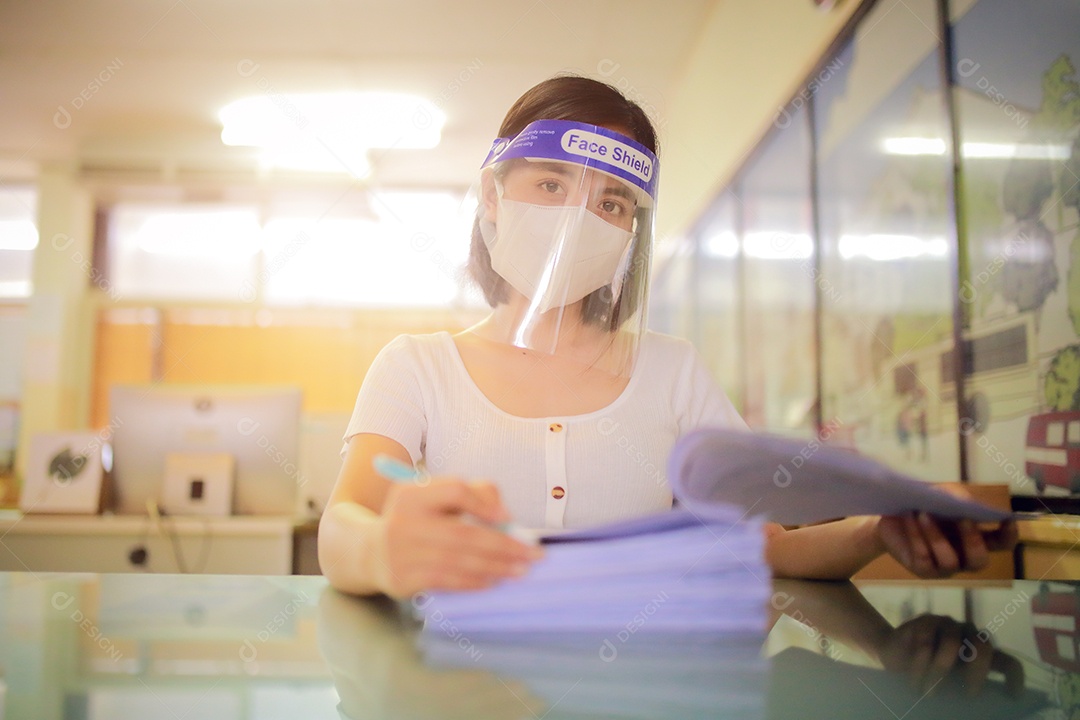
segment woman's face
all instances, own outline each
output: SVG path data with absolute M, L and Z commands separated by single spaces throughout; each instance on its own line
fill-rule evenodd
M 502 178 L 503 197 L 510 200 L 544 206 L 583 206 L 608 223 L 628 231 L 632 230 L 636 206 L 636 195 L 628 185 L 606 174 L 574 164 L 562 162 L 525 160 L 519 159 L 511 161 L 512 165 Z

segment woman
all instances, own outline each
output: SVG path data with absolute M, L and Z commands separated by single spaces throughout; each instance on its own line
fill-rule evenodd
M 477 589 L 526 572 L 541 551 L 491 527 L 511 519 L 527 527 L 559 528 L 587 525 L 671 508 L 672 497 L 661 469 L 677 437 L 699 426 L 746 427 L 688 342 L 645 331 L 644 318 L 657 172 L 655 131 L 643 110 L 612 87 L 583 77 L 555 77 L 528 90 L 509 111 L 482 170 L 469 269 L 493 310 L 488 319 L 456 335 L 399 336 L 380 353 L 365 379 L 347 432 L 344 464 L 319 527 L 320 567 L 334 586 L 348 592 L 404 596 L 423 589 Z M 1015 542 L 1011 524 L 986 535 L 967 522 L 945 525 L 924 517 L 856 518 L 795 530 L 767 527 L 767 556 L 777 576 L 845 578 L 885 551 L 921 576 L 940 576 L 985 565 L 988 549 Z M 374 458 L 380 453 L 427 469 L 432 481 L 394 485 L 373 469 Z

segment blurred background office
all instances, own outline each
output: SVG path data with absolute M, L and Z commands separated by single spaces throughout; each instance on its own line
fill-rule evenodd
M 462 220 L 468 186 L 510 102 L 537 81 L 566 70 L 608 81 L 645 107 L 660 130 L 662 177 L 650 326 L 692 339 L 752 427 L 864 452 L 927 480 L 996 485 L 1032 508 L 1067 509 L 1080 488 L 1080 288 L 1072 269 L 1078 224 L 1080 8 L 1062 0 L 1019 5 L 1002 0 L 684 1 L 398 2 L 45 1 L 0 4 L 0 480 L 4 505 L 43 517 L 57 512 L 149 518 L 167 505 L 166 474 L 189 472 L 170 513 L 181 536 L 185 509 L 205 502 L 228 476 L 227 504 L 189 514 L 229 519 L 285 517 L 295 526 L 318 516 L 337 474 L 341 436 L 368 363 L 395 334 L 463 329 L 483 315 L 483 303 L 457 282 L 467 246 Z M 71 455 L 99 460 L 103 497 L 56 504 L 75 484 L 64 463 Z M 182 458 L 164 465 L 169 450 L 231 458 L 187 472 Z M 275 502 L 258 505 L 262 471 L 288 486 Z M 128 536 L 110 569 L 146 565 Z M 30 557 L 13 534 L 0 549 L 14 569 Z M 65 553 L 45 528 L 32 539 L 44 555 Z M 278 543 L 292 570 L 302 550 Z M 215 568 L 168 552 L 186 569 Z M 14 512 L 7 527 L 36 527 Z

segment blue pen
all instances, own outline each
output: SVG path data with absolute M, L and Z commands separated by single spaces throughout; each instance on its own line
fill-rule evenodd
M 426 473 L 420 473 L 406 463 L 385 454 L 377 454 L 373 459 L 373 466 L 376 471 L 385 478 L 396 483 L 419 481 L 424 485 L 428 484 Z M 536 533 L 531 533 L 510 522 L 492 524 L 492 527 L 522 542 L 533 545 L 538 545 L 538 537 Z
M 373 466 L 376 471 L 385 478 L 394 482 L 408 482 L 418 480 L 423 481 L 422 474 L 417 472 L 413 467 L 393 457 L 383 454 L 377 454 L 373 460 Z

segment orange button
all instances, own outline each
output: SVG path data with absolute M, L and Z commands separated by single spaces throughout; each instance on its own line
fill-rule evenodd
M 559 423 L 553 423 L 549 425 L 549 431 L 554 432 L 561 432 L 563 428 L 563 425 Z
M 551 494 L 553 498 L 558 499 L 562 499 L 565 495 L 565 489 L 559 486 L 552 488 Z

